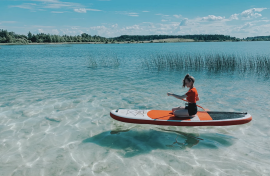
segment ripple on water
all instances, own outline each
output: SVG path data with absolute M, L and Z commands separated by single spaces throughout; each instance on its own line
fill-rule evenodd
M 228 52 L 234 51 L 246 53 L 245 47 L 249 48 L 251 55 L 255 51 L 268 52 L 268 43 L 257 42 L 255 46 L 246 42 L 244 43 L 215 43 L 214 47 L 211 43 L 170 44 L 128 45 L 72 45 L 68 47 L 26 46 L 1 46 L 0 68 L 1 72 L 0 77 L 1 82 L 0 99 L 0 170 L 2 175 L 142 175 L 266 175 L 270 172 L 269 167 L 270 149 L 269 151 L 270 119 L 266 111 L 270 104 L 269 97 L 270 93 L 269 82 L 255 77 L 219 73 L 211 74 L 204 72 L 189 71 L 196 79 L 196 85 L 201 99 L 198 104 L 211 110 L 222 111 L 248 111 L 254 119 L 251 123 L 239 126 L 223 127 L 175 127 L 129 124 L 112 120 L 109 115 L 110 110 L 120 108 L 143 109 L 168 109 L 185 103 L 166 95 L 167 91 L 179 94 L 185 93 L 187 89 L 181 89 L 182 78 L 186 71 L 156 71 L 150 72 L 140 67 L 140 58 L 146 58 L 152 53 L 163 53 L 179 51 L 196 52 L 214 50 Z M 121 61 L 119 68 L 102 67 L 93 69 L 88 67 L 88 58 L 90 54 L 94 55 L 107 56 L 115 52 Z

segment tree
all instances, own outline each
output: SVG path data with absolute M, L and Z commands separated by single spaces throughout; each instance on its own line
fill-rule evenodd
M 77 38 L 77 42 L 82 42 L 82 37 L 78 35 Z
M 37 43 L 43 43 L 43 40 L 39 38 L 38 40 L 37 38 Z
M 6 36 L 6 43 L 12 43 L 12 38 L 8 33 Z
M 37 42 L 38 38 L 37 36 L 33 34 L 32 38 L 31 39 L 32 42 Z
M 53 35 L 52 38 L 52 42 L 55 43 L 56 41 L 55 35 Z
M 55 36 L 55 40 L 57 40 L 54 42 L 60 42 L 60 37 L 57 35 L 53 35 Z
M 87 38 L 88 36 L 88 34 L 84 33 L 82 33 L 81 36 L 83 38 Z
M 47 40 L 50 44 L 52 42 L 52 38 L 50 34 L 48 34 L 48 39 Z
M 32 36 L 32 34 L 29 30 L 28 36 L 28 40 L 31 40 Z
M 66 42 L 72 42 L 69 36 L 66 36 Z
M 6 43 L 6 38 L 4 37 L 2 37 L 2 40 L 0 37 L 0 42 L 2 43 Z
M 60 42 L 66 42 L 65 37 L 63 36 L 61 37 L 60 35 Z

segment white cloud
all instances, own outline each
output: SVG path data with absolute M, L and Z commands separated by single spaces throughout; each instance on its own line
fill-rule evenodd
M 139 16 L 138 13 L 127 13 L 128 16 L 138 17 Z
M 184 18 L 181 22 L 179 26 L 186 26 L 188 22 L 188 18 Z
M 59 35 L 59 33 L 58 29 L 51 29 L 51 26 L 39 26 L 41 27 L 45 27 L 43 28 L 38 28 L 36 32 L 37 33 L 46 33 Z M 46 30 L 43 29 L 46 28 Z
M 160 21 L 165 22 L 169 20 L 167 20 L 161 19 L 163 20 Z
M 58 35 L 59 33 L 60 32 L 56 29 L 53 29 L 52 32 L 52 34 L 54 34 Z
M 44 30 L 42 29 L 38 29 L 38 33 L 44 33 Z
M 129 16 L 138 17 L 139 15 L 138 13 L 123 11 L 116 11 L 117 14 L 125 15 Z
M 263 16 L 259 13 L 255 13 L 257 12 L 260 12 L 268 8 L 253 8 L 251 9 L 246 10 L 239 14 L 235 14 L 231 15 L 229 19 L 228 18 L 229 22 L 231 20 L 238 20 L 240 16 L 241 18 L 242 19 L 248 19 L 257 18 Z
M 45 8 L 51 8 L 55 9 L 64 8 L 70 8 L 74 7 L 74 4 L 72 3 L 63 2 L 59 3 L 54 3 L 48 4 L 42 7 Z
M 114 28 L 117 28 L 118 26 L 118 24 L 115 24 L 110 27 Z
M 252 24 L 259 23 L 263 22 L 264 24 L 270 22 L 270 20 L 260 19 L 262 20 L 255 20 L 251 22 L 254 23 Z
M 28 10 L 34 9 L 37 4 L 31 3 L 25 3 L 20 5 L 10 6 L 11 7 L 15 7 L 25 9 L 30 9 Z
M 139 30 L 140 29 L 139 25 L 132 25 L 134 26 L 128 26 L 124 28 L 127 30 Z
M 172 15 L 176 18 L 179 18 L 183 15 Z
M 86 13 L 88 11 L 84 8 L 80 8 L 78 9 L 74 9 L 75 12 L 82 13 Z
M 50 3 L 55 3 L 60 1 L 58 0 L 31 0 L 34 1 L 45 2 L 45 3 L 49 2 Z
M 260 12 L 268 8 L 251 8 L 253 9 L 249 9 L 242 12 L 241 15 L 243 18 L 255 18 L 263 16 L 262 15 L 258 13 L 254 13 L 256 12 Z
M 95 27 L 90 27 L 90 29 L 95 30 L 108 29 L 104 26 L 93 26 Z
M 246 29 L 251 27 L 252 25 L 253 27 L 253 24 L 249 22 L 245 24 L 239 29 Z
M 102 10 L 95 9 L 91 9 L 81 8 L 77 8 L 79 9 L 74 9 L 75 12 L 82 13 L 87 13 L 87 11 L 100 11 Z
M 148 24 L 147 27 L 150 28 L 156 28 L 154 24 L 151 22 L 143 22 L 143 24 Z
M 82 13 L 86 13 L 86 11 L 100 11 L 102 10 L 95 9 L 91 9 L 85 8 L 85 6 L 78 3 L 68 2 L 64 2 L 57 0 L 31 0 L 36 2 L 38 3 L 24 3 L 20 5 L 10 6 L 11 7 L 24 8 L 22 9 L 36 10 L 53 9 L 72 9 L 77 12 Z
M 247 23 L 246 23 L 243 25 L 238 26 L 232 29 L 231 28 L 231 33 L 235 34 L 242 35 L 241 38 L 250 36 L 254 36 L 254 33 L 257 33 L 257 35 L 262 35 L 258 33 L 257 27 L 260 27 L 258 26 L 255 26 L 253 23 L 249 22 Z M 257 32 L 255 32 L 256 30 L 257 30 Z M 244 35 L 246 36 L 243 36 Z
M 55 28 L 55 26 L 44 26 L 38 25 L 29 26 L 32 28 L 44 28 L 48 29 Z
M 268 8 L 254 8 L 255 11 L 260 12 Z
M 225 19 L 225 17 L 210 15 L 206 16 L 208 17 L 202 17 L 202 21 L 220 21 Z
M 103 10 L 93 9 L 85 9 L 88 11 L 101 11 Z
M 77 31 L 66 29 L 60 29 L 61 33 L 61 34 L 72 35 L 76 35 L 79 33 Z
M 90 35 L 94 35 L 105 36 L 111 36 L 112 31 L 113 32 L 115 32 L 118 30 L 116 29 L 112 29 L 111 27 L 107 27 L 103 25 L 101 26 L 95 26 L 88 28 L 90 30 L 88 30 Z
M 234 14 L 232 15 L 231 15 L 229 19 L 232 20 L 238 20 L 238 18 L 239 14 Z

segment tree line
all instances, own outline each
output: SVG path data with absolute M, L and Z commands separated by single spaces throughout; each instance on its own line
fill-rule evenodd
M 249 41 L 270 41 L 270 36 L 257 36 L 253 37 L 247 37 L 246 40 Z
M 103 37 L 95 35 L 94 36 L 84 33 L 80 35 L 73 36 L 65 35 L 54 35 L 41 33 L 33 34 L 30 32 L 26 35 L 17 34 L 13 32 L 9 32 L 6 30 L 0 29 L 0 43 L 20 43 L 24 44 L 33 43 L 50 43 L 73 42 L 99 42 L 104 43 L 127 42 L 137 42 L 148 41 L 152 42 L 154 40 L 159 40 L 171 38 L 193 39 L 195 41 L 270 41 L 270 36 L 265 36 L 249 37 L 241 39 L 227 35 L 215 34 L 186 35 L 122 35 L 118 37 L 108 38 Z
M 21 43 L 25 44 L 32 43 L 51 43 L 70 42 L 103 42 L 105 43 L 112 42 L 111 39 L 108 39 L 104 37 L 94 35 L 94 36 L 89 35 L 85 33 L 76 36 L 62 35 L 63 36 L 58 35 L 54 35 L 41 33 L 37 34 L 32 34 L 30 31 L 27 36 L 25 35 L 20 35 L 16 34 L 13 32 L 9 32 L 6 30 L 0 30 L 0 43 Z
M 148 41 L 165 39 L 172 38 L 192 39 L 195 41 L 229 41 L 227 40 L 235 41 L 239 40 L 239 41 L 241 40 L 235 37 L 230 37 L 229 35 L 225 35 L 215 34 L 214 35 L 210 34 L 201 34 L 199 35 L 122 35 L 118 37 L 112 38 L 113 39 L 120 42 L 123 41 Z

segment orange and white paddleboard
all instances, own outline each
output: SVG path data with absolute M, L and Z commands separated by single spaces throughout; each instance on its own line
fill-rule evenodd
M 110 116 L 114 119 L 120 121 L 129 123 L 146 124 L 162 125 L 175 126 L 219 126 L 238 125 L 247 123 L 251 121 L 252 119 L 251 115 L 247 113 L 237 112 L 228 112 L 206 111 L 198 111 L 195 117 L 176 117 L 168 110 L 142 110 L 120 109 L 110 111 Z

